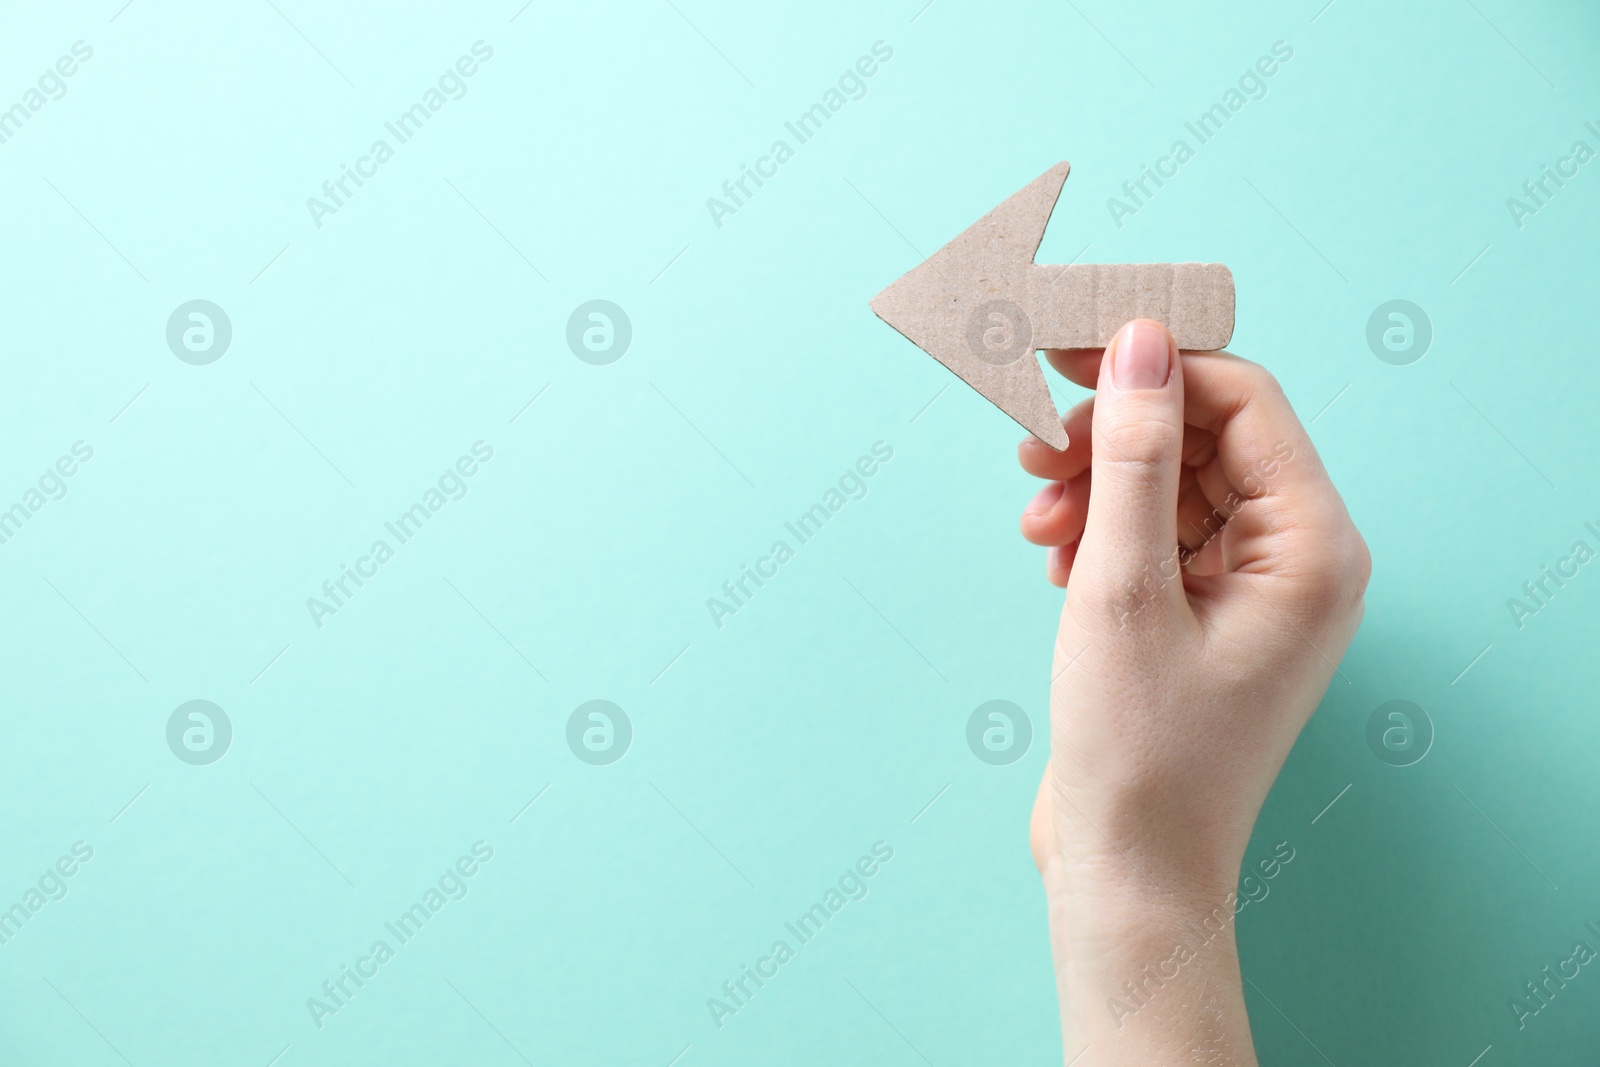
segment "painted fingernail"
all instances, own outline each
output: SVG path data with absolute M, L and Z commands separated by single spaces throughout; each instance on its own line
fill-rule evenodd
M 1048 511 L 1061 497 L 1065 484 L 1061 482 L 1053 482 L 1042 489 L 1027 506 L 1026 513 L 1031 516 L 1041 515 Z
M 1121 389 L 1136 390 L 1161 388 L 1167 383 L 1171 371 L 1170 341 L 1166 330 L 1158 324 L 1148 320 L 1135 320 L 1125 325 L 1116 338 L 1112 372 L 1114 384 Z

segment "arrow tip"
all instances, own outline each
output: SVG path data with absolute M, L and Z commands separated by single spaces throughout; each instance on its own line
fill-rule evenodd
M 1034 436 L 1058 452 L 1064 452 L 1069 446 L 1069 437 L 1060 418 L 1056 413 L 1054 403 L 1050 401 L 1048 416 L 1042 414 L 1026 421 L 1009 412 L 1015 420 Z M 1045 386 L 1045 398 L 1049 398 L 1048 387 Z
M 869 301 L 873 313 L 936 359 L 1035 436 L 1059 451 L 1067 448 L 1068 439 L 1036 357 L 1038 332 L 1027 309 L 1028 275 L 1048 220 L 1071 167 L 1064 160 L 1046 171 Z

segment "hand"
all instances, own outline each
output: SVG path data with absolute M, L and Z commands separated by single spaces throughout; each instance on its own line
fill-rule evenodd
M 1071 446 L 1059 453 L 1031 437 L 1019 447 L 1023 469 L 1050 481 L 1021 519 L 1024 537 L 1048 548 L 1047 577 L 1067 591 L 1051 670 L 1051 757 L 1034 808 L 1030 843 L 1047 889 L 1067 1059 L 1075 1065 L 1255 1064 L 1233 938 L 1234 891 L 1254 820 L 1291 747 L 1322 696 L 1359 623 L 1371 563 L 1366 547 L 1278 383 L 1263 368 L 1227 353 L 1180 353 L 1161 324 L 1140 319 L 1125 326 L 1106 350 L 1049 352 L 1056 370 L 1098 392 L 1064 419 Z

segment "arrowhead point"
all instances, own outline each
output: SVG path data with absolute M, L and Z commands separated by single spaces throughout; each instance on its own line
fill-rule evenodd
M 1062 161 L 996 207 L 869 302 L 874 313 L 951 370 L 1030 432 L 1058 450 L 1067 448 L 1067 437 L 1035 355 L 1035 329 L 1028 312 L 1029 276 L 1040 241 L 1070 168 Z

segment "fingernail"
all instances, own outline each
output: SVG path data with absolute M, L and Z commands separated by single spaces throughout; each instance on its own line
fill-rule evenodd
M 1134 320 L 1122 328 L 1115 341 L 1112 372 L 1114 384 L 1121 389 L 1135 390 L 1161 388 L 1168 382 L 1171 368 L 1170 343 L 1167 332 L 1158 324 L 1148 320 Z
M 1054 482 L 1042 489 L 1027 506 L 1026 513 L 1031 516 L 1041 515 L 1050 509 L 1060 498 L 1064 489 L 1064 483 Z

